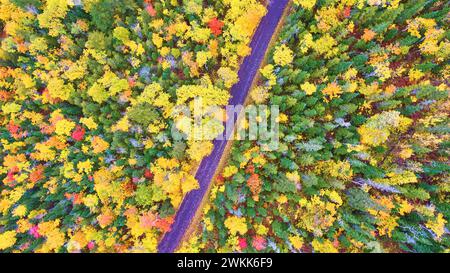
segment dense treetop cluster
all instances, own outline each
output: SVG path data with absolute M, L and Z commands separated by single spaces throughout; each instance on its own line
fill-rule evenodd
M 209 140 L 174 139 L 171 129 L 175 125 L 183 134 L 190 135 L 187 124 L 193 123 L 193 117 L 172 114 L 174 107 L 191 104 L 193 98 L 201 96 L 205 106 L 220 106 L 227 103 L 231 86 L 238 80 L 237 72 L 241 59 L 250 53 L 249 43 L 261 17 L 267 12 L 265 6 L 256 0 L 182 0 L 135 0 L 0 0 L 0 139 L 0 251 L 43 252 L 103 252 L 154 251 L 161 236 L 170 229 L 174 214 L 186 193 L 199 186 L 194 176 L 195 165 L 213 148 Z M 221 114 L 204 112 L 198 119 L 215 125 L 207 135 L 223 131 Z
M 227 164 L 212 190 L 209 204 L 204 210 L 202 226 L 196 235 L 182 247 L 183 251 L 236 252 L 446 252 L 450 250 L 449 222 L 450 218 L 449 179 L 449 59 L 450 51 L 448 23 L 450 8 L 447 1 L 423 1 L 295 0 L 277 43 L 271 51 L 267 65 L 261 69 L 262 81 L 251 93 L 253 102 L 280 105 L 280 146 L 275 150 L 265 141 L 236 141 Z

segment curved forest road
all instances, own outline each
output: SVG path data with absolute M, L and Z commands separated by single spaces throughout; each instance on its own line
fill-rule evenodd
M 213 141 L 214 147 L 210 155 L 203 159 L 199 167 L 195 176 L 199 183 L 200 188 L 192 191 L 187 194 L 183 200 L 177 212 L 171 231 L 167 232 L 159 244 L 158 249 L 159 253 L 170 253 L 176 250 L 189 226 L 201 203 L 203 198 L 207 191 L 218 166 L 225 148 L 227 144 L 227 140 L 219 140 L 217 139 Z M 262 19 L 254 35 L 251 43 L 252 53 L 245 58 L 238 72 L 240 81 L 231 88 L 231 97 L 229 101 L 229 105 L 244 105 L 245 101 L 254 79 L 265 56 L 268 46 L 281 18 L 289 0 L 271 0 L 267 7 L 267 14 Z

